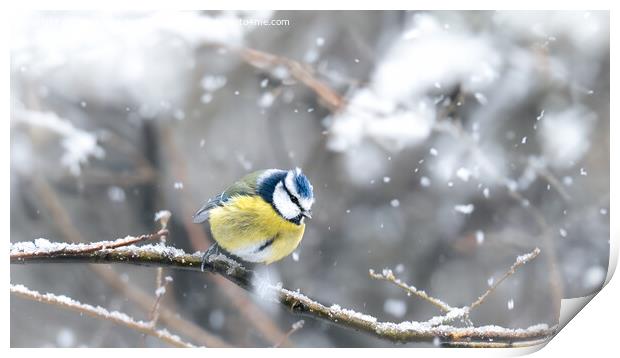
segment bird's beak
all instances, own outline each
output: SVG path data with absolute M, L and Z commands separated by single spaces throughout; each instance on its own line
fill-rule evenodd
M 312 211 L 310 210 L 306 211 L 303 211 L 302 214 L 303 216 L 308 218 L 311 219 L 312 217 Z

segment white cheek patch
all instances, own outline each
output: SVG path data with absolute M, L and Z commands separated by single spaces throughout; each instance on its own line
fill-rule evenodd
M 273 202 L 276 208 L 282 216 L 288 219 L 292 219 L 300 215 L 301 213 L 300 209 L 296 204 L 292 202 L 288 194 L 283 186 L 282 181 L 276 185 L 273 195 Z
M 307 211 L 310 210 L 314 202 L 314 198 L 309 198 L 301 197 L 298 191 L 297 186 L 294 182 L 296 174 L 296 172 L 298 176 L 301 172 L 299 168 L 296 168 L 295 171 L 289 171 L 286 176 L 285 180 L 285 184 L 286 188 L 291 194 L 297 198 L 302 208 Z
M 304 210 L 309 211 L 311 208 L 314 202 L 314 198 L 300 198 L 298 200 L 301 206 Z

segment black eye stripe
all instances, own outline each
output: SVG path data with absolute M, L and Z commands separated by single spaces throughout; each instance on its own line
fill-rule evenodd
M 283 184 L 283 187 L 286 192 L 291 200 L 300 210 L 300 211 L 304 211 L 304 210 L 301 206 L 297 198 L 292 195 L 286 186 L 286 185 Z

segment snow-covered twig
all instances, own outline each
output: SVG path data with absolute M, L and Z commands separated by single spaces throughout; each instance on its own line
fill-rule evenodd
M 516 272 L 516 269 L 525 264 L 529 262 L 535 258 L 540 254 L 540 248 L 535 248 L 532 252 L 522 255 L 517 258 L 515 262 L 505 274 L 498 280 L 483 294 L 474 302 L 469 306 L 469 310 L 471 310 L 483 303 L 487 296 L 495 290 L 503 281 Z
M 467 145 L 477 159 L 481 169 L 488 175 L 501 181 L 506 188 L 508 196 L 517 202 L 534 220 L 540 231 L 540 237 L 543 243 L 543 247 L 546 253 L 546 259 L 549 265 L 551 290 L 554 297 L 553 302 L 556 302 L 555 311 L 559 313 L 559 303 L 563 297 L 562 290 L 563 292 L 562 281 L 556 252 L 555 243 L 553 237 L 550 233 L 551 228 L 541 210 L 533 205 L 523 205 L 530 202 L 520 191 L 514 189 L 511 184 L 514 181 L 507 177 L 502 175 L 500 170 L 495 166 L 486 153 L 472 135 L 465 131 L 461 126 L 449 121 L 439 120 L 432 130 L 449 134 L 458 140 Z M 548 174 L 547 179 L 553 177 Z
M 160 316 L 160 308 L 161 302 L 167 290 L 167 286 L 172 280 L 172 276 L 167 276 L 162 280 L 163 272 L 163 268 L 159 267 L 157 270 L 157 279 L 156 277 L 157 284 L 157 288 L 155 291 L 155 300 L 153 304 L 149 315 L 150 319 L 149 323 L 153 326 L 155 326 Z
M 525 329 L 512 329 L 496 326 L 458 327 L 444 324 L 448 315 L 426 322 L 381 322 L 374 317 L 335 305 L 328 306 L 297 292 L 274 286 L 268 286 L 269 294 L 262 296 L 271 297 L 294 313 L 328 321 L 336 325 L 362 331 L 380 338 L 397 342 L 440 342 L 445 345 L 466 346 L 503 346 L 507 347 L 532 345 L 551 338 L 555 331 L 555 327 L 549 327 L 545 324 L 538 324 Z M 61 262 L 120 263 L 172 268 L 197 271 L 201 271 L 202 253 L 189 254 L 172 246 L 158 245 L 126 246 L 114 249 L 107 249 L 91 252 L 73 252 L 49 257 L 42 255 L 33 255 L 23 259 L 18 259 L 11 256 L 11 263 L 57 263 Z M 258 291 L 254 273 L 243 266 L 221 255 L 207 259 L 205 270 L 220 275 L 244 289 L 253 292 Z M 18 243 L 13 245 L 22 246 L 26 243 Z
M 104 241 L 86 244 L 58 243 L 54 243 L 42 238 L 37 239 L 33 242 L 27 242 L 11 245 L 11 258 L 19 259 L 26 259 L 32 256 L 39 256 L 52 257 L 60 255 L 83 254 L 106 249 L 112 249 L 130 245 L 162 237 L 168 235 L 168 230 L 162 229 L 157 232 L 152 234 L 145 234 L 137 237 L 129 236 L 112 241 Z
M 163 268 L 158 266 L 156 276 L 156 282 L 155 301 L 149 315 L 150 319 L 150 325 L 155 326 L 159 318 L 159 309 L 162 299 L 166 292 L 166 287 L 168 283 L 172 282 L 172 277 L 167 276 L 164 281 L 163 274 Z M 165 230 L 169 221 L 171 217 L 170 211 L 166 210 L 161 210 L 155 214 L 154 220 L 159 222 L 162 230 Z M 166 236 L 160 236 L 160 243 L 165 245 L 166 241 Z
M 399 287 L 403 288 L 408 294 L 408 295 L 412 294 L 417 296 L 429 302 L 437 307 L 441 310 L 445 312 L 449 312 L 454 308 L 439 299 L 429 296 L 424 290 L 418 290 L 416 287 L 408 285 L 408 284 L 395 277 L 392 271 L 388 269 L 384 269 L 381 273 L 377 273 L 372 269 L 368 271 L 371 278 L 385 280 L 394 284 Z
M 286 333 L 286 338 L 289 338 L 292 334 L 301 329 L 302 329 L 305 323 L 305 321 L 303 320 L 299 320 L 291 325 L 291 329 Z M 284 340 L 283 341 L 278 343 L 275 346 L 274 344 L 274 348 L 277 348 L 281 346 Z
M 457 327 L 444 324 L 446 316 L 442 316 L 427 322 L 406 321 L 400 322 L 381 322 L 375 317 L 352 310 L 342 308 L 338 305 L 326 306 L 300 293 L 281 288 L 277 289 L 279 301 L 288 307 L 294 312 L 316 318 L 326 320 L 339 326 L 351 328 L 371 334 L 379 338 L 401 343 L 412 342 L 429 342 L 438 343 L 448 346 L 506 347 L 530 346 L 552 338 L 556 327 L 550 327 L 546 324 L 537 324 L 524 329 L 513 329 L 497 326 Z
M 452 307 L 439 299 L 430 296 L 424 291 L 419 290 L 413 286 L 411 286 L 397 278 L 390 269 L 384 269 L 380 274 L 371 269 L 369 273 L 372 278 L 386 280 L 407 291 L 408 295 L 413 294 L 431 303 L 446 313 L 444 316 L 437 316 L 432 318 L 426 322 L 434 326 L 442 325 L 460 318 L 469 324 L 472 324 L 469 319 L 469 315 L 472 310 L 482 304 L 489 294 L 493 292 L 503 281 L 516 272 L 516 269 L 537 257 L 540 253 L 540 249 L 536 248 L 531 252 L 517 257 L 515 262 L 502 277 L 498 280 L 474 302 L 468 306 L 460 308 Z
M 195 346 L 182 340 L 177 336 L 164 329 L 156 329 L 150 325 L 150 323 L 136 320 L 124 313 L 116 311 L 110 311 L 99 306 L 96 307 L 91 305 L 82 303 L 66 296 L 48 293 L 44 294 L 29 289 L 22 285 L 10 285 L 10 292 L 22 297 L 43 303 L 51 304 L 76 311 L 82 314 L 86 314 L 96 318 L 104 319 L 154 337 L 178 347 L 195 347 Z

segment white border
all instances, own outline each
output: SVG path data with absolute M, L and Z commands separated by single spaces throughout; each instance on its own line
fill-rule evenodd
M 356 9 L 463 9 L 465 4 L 471 9 L 504 9 L 525 10 L 568 9 L 611 10 L 611 40 L 617 38 L 616 16 L 611 1 L 593 0 L 581 2 L 526 0 L 507 2 L 471 0 L 466 2 L 460 1 L 396 1 L 384 0 L 362 4 L 353 1 L 338 3 L 333 1 L 319 0 L 304 3 L 288 1 L 265 0 L 258 2 L 232 0 L 220 1 L 163 1 L 159 0 L 145 1 L 110 1 L 89 2 L 70 0 L 49 2 L 41 1 L 21 0 L 10 4 L 11 8 L 2 11 L 2 42 L 6 50 L 1 58 L 2 72 L 2 116 L 5 127 L 2 156 L 3 168 L 9 168 L 9 57 L 8 50 L 10 18 L 15 11 L 33 9 L 108 9 L 112 6 L 118 9 L 185 9 L 209 7 L 215 9 Z M 617 330 L 609 319 L 618 315 L 617 304 L 620 300 L 620 285 L 617 278 L 604 288 L 565 329 L 536 355 L 541 356 L 584 356 L 599 352 L 612 352 L 616 350 Z M 339 354 L 374 355 L 385 354 L 402 356 L 421 353 L 442 356 L 475 356 L 524 354 L 524 350 L 460 350 L 432 349 L 411 351 L 407 349 L 393 349 L 388 352 L 381 350 L 356 349 L 354 353 L 348 350 L 328 351 Z M 293 354 L 305 356 L 326 353 L 325 350 L 268 350 L 254 349 L 248 350 L 232 349 L 224 354 L 260 356 L 267 355 L 274 357 Z M 58 349 L 45 351 L 28 349 L 18 350 L 12 349 L 10 355 L 42 354 L 53 356 L 102 355 L 110 353 L 101 349 L 77 350 Z M 9 224 L 10 214 L 10 186 L 8 172 L 1 177 L 3 197 L 1 218 L 6 238 L 10 236 Z M 619 225 L 611 219 L 618 207 L 617 190 L 612 185 L 610 214 L 612 247 L 617 261 L 618 240 L 620 236 Z M 9 298 L 8 290 L 1 298 L 5 314 L 2 327 L 2 338 L 5 348 L 9 347 Z M 9 280 L 8 257 L 2 255 L 2 277 L 7 287 Z M 611 160 L 611 183 L 619 183 L 618 164 Z M 611 99 L 617 92 L 617 76 L 612 65 L 611 74 Z M 157 356 L 170 355 L 170 350 L 150 350 L 147 354 Z M 611 120 L 611 133 L 618 137 L 618 120 Z M 611 153 L 620 153 L 618 142 L 611 141 Z M 614 118 L 617 111 L 612 105 L 610 118 Z M 612 42 L 612 59 L 616 53 L 616 44 Z M 135 353 L 135 351 L 122 349 L 119 353 Z M 199 354 L 222 353 L 212 351 Z

